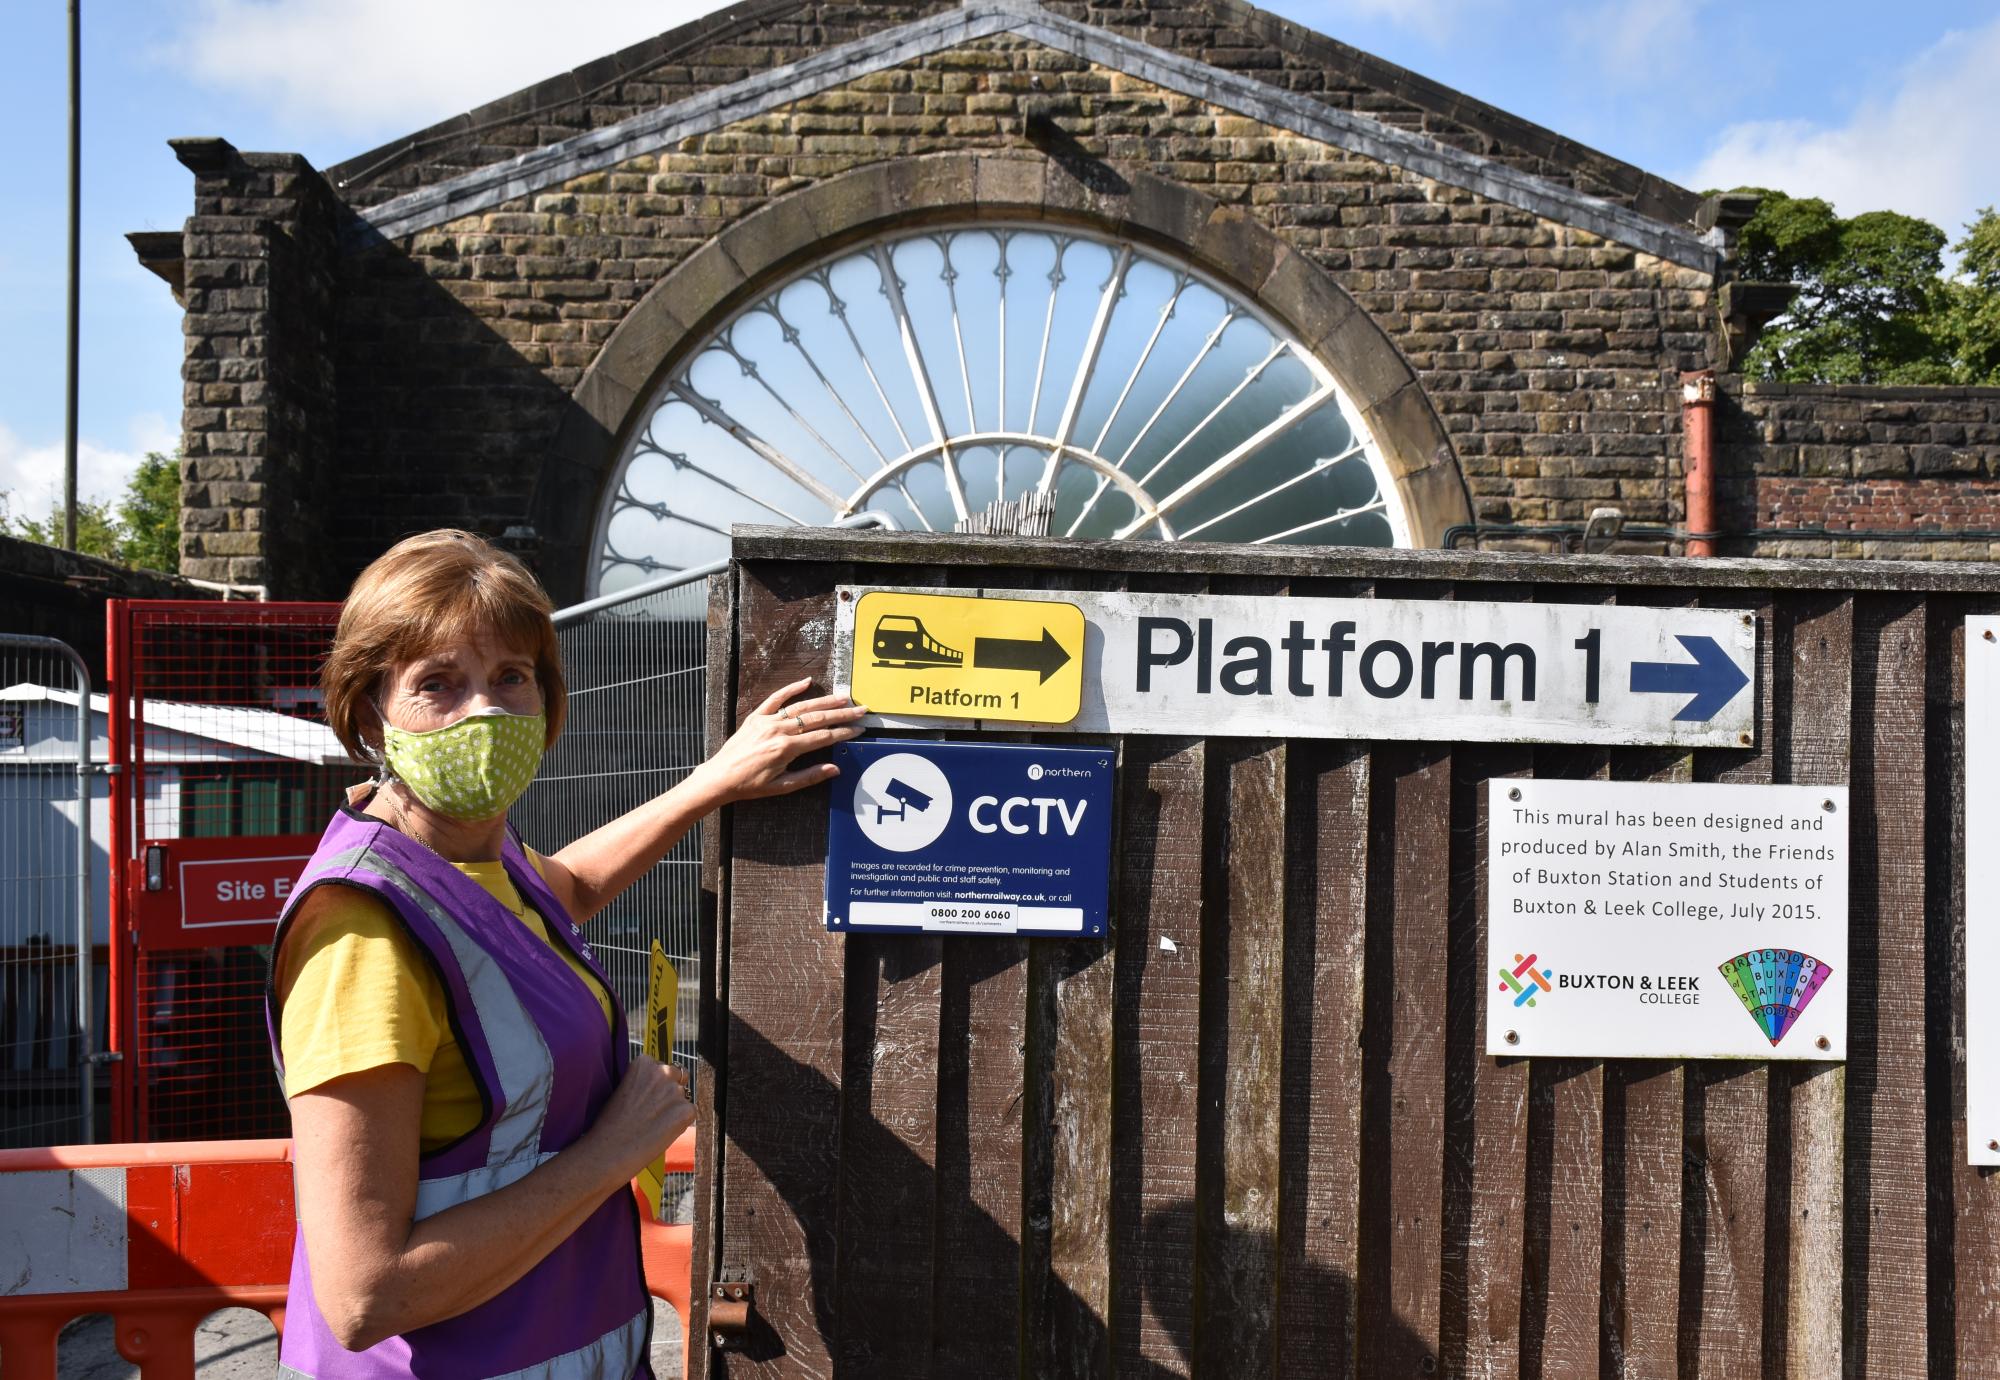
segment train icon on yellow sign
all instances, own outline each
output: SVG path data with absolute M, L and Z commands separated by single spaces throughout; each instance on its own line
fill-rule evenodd
M 883 716 L 1049 723 L 1070 723 L 1080 710 L 1085 621 L 1078 606 L 1065 602 L 875 590 L 860 594 L 855 611 L 851 694 Z
M 878 667 L 912 668 L 917 667 L 960 667 L 965 656 L 962 651 L 946 646 L 930 636 L 920 618 L 906 614 L 884 614 L 877 623 L 872 640 L 873 656 Z

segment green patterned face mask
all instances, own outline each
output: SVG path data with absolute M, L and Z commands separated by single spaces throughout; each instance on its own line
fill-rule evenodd
M 470 714 L 444 727 L 424 732 L 410 732 L 385 724 L 383 752 L 388 767 L 427 808 L 464 823 L 485 820 L 504 814 L 528 787 L 538 768 L 545 746 L 544 714 L 521 715 L 494 708 Z

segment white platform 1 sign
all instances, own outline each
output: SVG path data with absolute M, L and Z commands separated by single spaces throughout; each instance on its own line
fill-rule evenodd
M 841 688 L 866 684 L 873 724 L 922 727 L 1001 720 L 1020 728 L 1025 695 L 1082 671 L 1073 715 L 1033 726 L 1062 732 L 1749 747 L 1756 719 L 1755 620 L 1740 611 L 1619 606 L 990 590 L 969 592 L 842 586 L 836 603 L 834 678 Z M 1053 606 L 1039 637 L 1021 611 L 1038 600 Z M 978 616 L 982 601 L 993 606 L 993 637 Z
M 1975 1165 L 2000 1165 L 2000 1005 L 1992 998 L 2000 979 L 2000 617 L 1974 616 L 1965 621 L 1965 982 L 1966 1079 L 1968 1162 Z
M 1848 795 L 1845 787 L 1491 779 L 1488 786 L 1488 1055 L 1839 1060 L 1846 1056 Z

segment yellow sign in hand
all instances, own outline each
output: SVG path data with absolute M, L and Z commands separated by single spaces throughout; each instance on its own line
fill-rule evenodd
M 673 1054 L 675 1021 L 678 1003 L 678 973 L 656 939 L 651 948 L 646 1022 L 642 1038 L 645 1055 L 663 1062 L 670 1060 Z M 655 1220 L 660 1221 L 664 1186 L 664 1147 L 662 1153 L 640 1171 L 639 1180 Z
M 852 697 L 883 715 L 1066 724 L 1078 715 L 1081 700 L 1084 618 L 1080 607 L 1064 602 L 869 591 L 856 602 Z

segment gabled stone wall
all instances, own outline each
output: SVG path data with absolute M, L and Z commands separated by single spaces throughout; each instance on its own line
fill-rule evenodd
M 362 208 L 535 148 L 607 126 L 842 44 L 956 8 L 955 0 L 747 0 L 328 168 L 330 182 L 348 204 Z M 1389 63 L 1236 0 L 1051 0 L 1047 11 L 1119 33 L 1337 109 L 1355 111 L 1559 184 L 1675 221 L 1692 220 L 1700 198 L 1627 164 Z
M 342 260 L 338 448 L 344 482 L 383 501 L 352 512 L 331 537 L 337 566 L 349 572 L 417 522 L 452 521 L 496 531 L 527 521 L 549 439 L 600 348 L 635 302 L 702 245 L 784 194 L 869 164 L 970 149 L 1044 152 L 1023 132 L 1029 105 L 1053 119 L 1057 149 L 1082 178 L 1144 169 L 1244 211 L 1320 264 L 1398 346 L 1446 425 L 1478 517 L 1493 521 L 1576 521 L 1596 504 L 1620 504 L 1637 523 L 1677 521 L 1678 372 L 1710 364 L 1709 278 L 1549 220 L 1238 116 L 1017 38 L 997 38 L 884 72 L 650 156 Z M 583 552 L 545 551 L 545 574 L 570 587 Z
M 370 231 L 358 211 L 860 37 L 955 9 L 954 5 L 748 2 L 319 175 L 293 154 L 240 154 L 215 140 L 181 146 L 196 176 L 196 213 L 186 228 L 185 570 L 203 577 L 269 585 L 281 597 L 337 597 L 359 567 L 404 533 L 450 522 L 518 542 L 561 598 L 581 592 L 587 556 L 575 513 L 597 510 L 602 469 L 566 469 L 580 433 L 600 458 L 614 455 L 631 420 L 603 416 L 586 394 L 606 341 L 676 271 L 720 274 L 701 319 L 649 321 L 646 358 L 622 360 L 620 386 L 635 395 L 757 287 L 838 245 L 840 235 L 885 208 L 819 203 L 823 224 L 777 259 L 743 238 L 751 216 L 864 168 L 909 167 L 933 155 L 1006 154 L 1053 168 L 1032 213 L 1125 232 L 1093 188 L 1164 179 L 1208 207 L 1185 226 L 1149 229 L 1166 247 L 1191 245 L 1220 205 L 1304 256 L 1380 329 L 1442 428 L 1470 516 L 1503 529 L 1580 524 L 1595 507 L 1616 506 L 1634 526 L 1683 528 L 1680 374 L 1718 363 L 1717 275 L 1664 260 L 1563 221 L 1560 196 L 1501 201 L 1010 33 L 872 71 L 650 152 L 388 240 Z M 1726 388 L 1720 478 L 1730 530 L 1882 524 L 1993 527 L 1985 486 L 1997 473 L 1990 407 L 1926 390 L 1880 399 Z M 1253 77 L 1301 110 L 1346 109 L 1491 161 L 1494 187 L 1523 173 L 1633 208 L 1687 241 L 1690 193 L 1231 0 L 1181 8 L 1135 3 L 1046 7 L 1166 52 Z M 977 215 L 970 186 L 917 178 L 922 198 L 886 209 L 913 217 Z M 1743 550 L 1874 554 L 1872 545 L 1764 536 Z M 1195 257 L 1252 288 L 1269 263 L 1230 263 L 1226 245 Z

